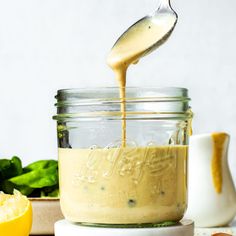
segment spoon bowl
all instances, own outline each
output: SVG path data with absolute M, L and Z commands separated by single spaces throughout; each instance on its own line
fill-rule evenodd
M 172 8 L 170 4 L 170 0 L 161 0 L 160 4 L 157 10 L 153 13 L 146 16 L 138 21 L 126 30 L 118 39 L 112 48 L 111 52 L 108 58 L 108 61 L 112 68 L 118 61 L 125 61 L 127 65 L 131 64 L 135 64 L 140 58 L 150 53 L 160 46 L 165 43 L 173 31 L 177 22 L 178 18 L 177 14 Z
M 159 7 L 158 8 L 154 13 L 143 18 L 148 18 L 149 20 L 157 23 L 160 22 L 168 17 L 173 19 L 173 22 L 167 30 L 165 34 L 163 34 L 162 38 L 156 41 L 150 48 L 146 50 L 146 54 L 150 53 L 160 46 L 165 43 L 173 31 L 176 25 L 178 20 L 178 16 L 171 6 L 170 1 L 171 0 L 162 0 Z

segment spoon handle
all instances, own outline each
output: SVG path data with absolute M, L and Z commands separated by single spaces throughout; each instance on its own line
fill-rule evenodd
M 160 3 L 158 9 L 155 13 L 155 14 L 160 13 L 169 13 L 171 12 L 175 14 L 176 18 L 178 18 L 178 15 L 177 14 L 172 7 L 171 4 L 170 0 L 160 0 Z
M 158 10 L 165 9 L 172 9 L 171 6 L 170 0 L 161 0 L 159 5 Z

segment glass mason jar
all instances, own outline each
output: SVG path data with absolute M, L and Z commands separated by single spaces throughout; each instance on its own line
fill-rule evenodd
M 96 88 L 94 89 L 71 89 L 59 90 L 56 97 L 57 115 L 53 117 L 57 122 L 59 162 L 60 202 L 64 217 L 71 221 L 88 225 L 127 226 L 134 226 L 138 224 L 153 224 L 168 221 L 179 221 L 183 216 L 187 206 L 187 170 L 188 140 L 192 115 L 189 104 L 188 90 L 183 88 L 126 88 L 126 116 L 121 116 L 120 107 L 122 101 L 119 97 L 119 88 Z M 126 146 L 122 147 L 122 124 L 126 120 Z

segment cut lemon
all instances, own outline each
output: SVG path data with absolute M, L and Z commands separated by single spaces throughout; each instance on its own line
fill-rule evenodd
M 15 190 L 13 195 L 3 194 L 5 193 L 0 192 L 0 235 L 3 236 L 28 236 L 30 232 L 32 224 L 32 208 L 31 203 L 27 198 L 26 196 L 21 195 L 21 193 Z

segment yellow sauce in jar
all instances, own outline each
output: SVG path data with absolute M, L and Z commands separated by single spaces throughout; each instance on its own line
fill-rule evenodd
M 186 184 L 187 146 L 159 146 L 157 147 L 134 147 L 103 149 L 59 149 L 59 169 L 60 187 L 61 193 L 60 198 L 62 210 L 66 219 L 77 222 L 119 224 L 154 223 L 173 220 L 177 221 L 182 218 L 187 206 L 186 200 L 187 188 Z

